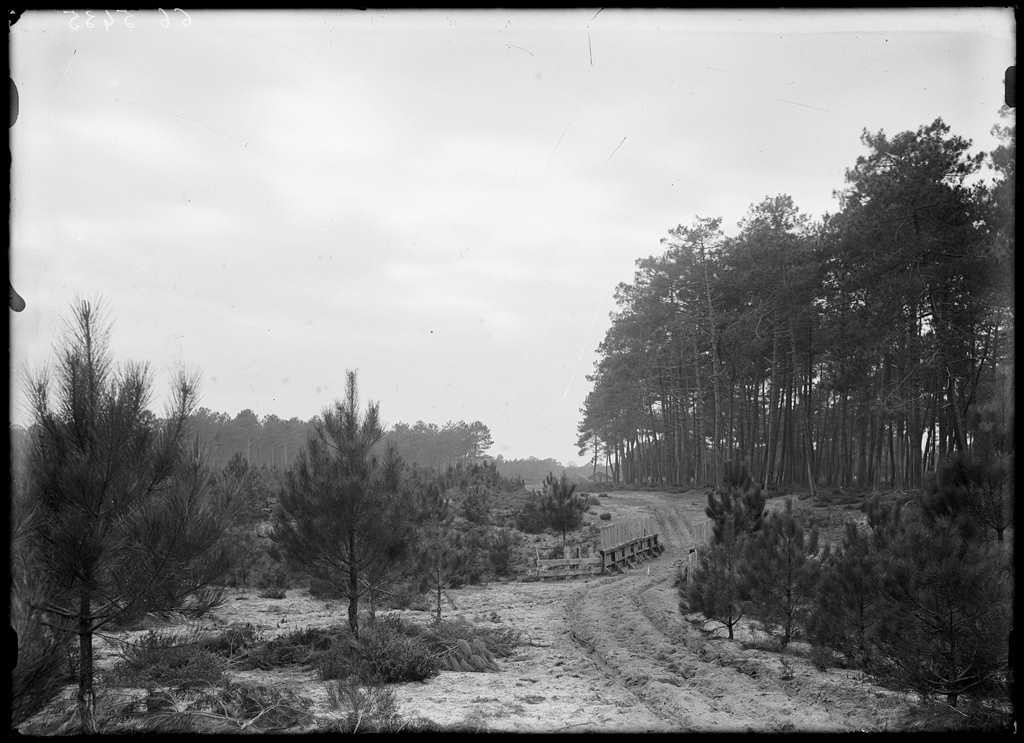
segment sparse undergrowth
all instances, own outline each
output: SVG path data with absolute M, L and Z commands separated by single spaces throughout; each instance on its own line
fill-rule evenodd
M 103 675 L 106 684 L 113 686 L 144 688 L 156 686 L 172 686 L 181 688 L 222 683 L 228 662 L 223 655 L 203 647 L 201 635 L 196 631 L 174 632 L 150 630 L 139 639 L 125 644 L 121 650 L 121 661 Z
M 290 689 L 272 686 L 228 682 L 187 689 L 149 689 L 143 694 L 101 693 L 97 701 L 97 721 L 99 732 L 107 734 L 145 733 L 150 734 L 325 733 L 424 731 L 436 729 L 433 724 L 420 718 L 405 719 L 400 716 L 393 691 L 384 687 L 364 684 L 355 679 L 327 682 L 327 713 L 314 711 L 311 700 Z M 77 733 L 72 701 L 56 707 L 20 730 L 23 734 L 38 735 Z
M 381 684 L 425 680 L 444 670 L 480 672 L 497 670 L 496 658 L 510 656 L 519 642 L 519 633 L 506 628 L 484 628 L 461 619 L 419 625 L 388 614 L 363 627 L 357 641 L 346 625 L 301 629 L 267 640 L 250 624 L 236 624 L 211 634 L 194 627 L 183 631 L 151 631 L 122 645 L 120 661 L 103 675 L 101 731 L 111 733 L 147 732 L 218 733 L 263 732 L 389 732 L 432 729 L 431 722 L 399 718 L 393 693 Z M 228 670 L 290 668 L 315 669 L 327 685 L 330 712 L 326 718 L 312 714 L 310 701 L 292 690 L 229 681 Z M 31 733 L 72 732 L 73 722 L 58 708 L 31 726 Z M 147 689 L 144 694 L 129 689 Z
M 519 634 L 511 629 L 479 627 L 459 618 L 422 625 L 406 621 L 394 615 L 385 615 L 363 628 L 357 641 L 346 625 L 304 628 L 267 640 L 250 624 L 237 624 L 210 635 L 194 629 L 182 632 L 150 631 L 135 641 L 126 643 L 121 651 L 122 660 L 104 676 L 107 684 L 114 686 L 140 688 L 163 687 L 187 688 L 222 683 L 228 668 L 269 670 L 292 667 L 316 669 L 323 680 L 355 678 L 369 684 L 422 681 L 444 670 L 480 672 L 497 670 L 496 658 L 510 656 L 519 641 Z

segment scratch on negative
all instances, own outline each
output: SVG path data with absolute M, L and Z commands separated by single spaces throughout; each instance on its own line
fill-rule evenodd
M 588 48 L 590 60 L 590 65 L 593 66 L 592 44 L 590 32 L 588 30 Z
M 72 55 L 65 66 L 61 76 L 57 83 L 58 87 L 61 83 L 63 83 L 65 79 L 72 64 L 74 57 L 77 53 L 77 48 L 75 48 Z
M 549 155 L 549 160 L 557 150 L 567 131 L 568 127 L 567 125 L 563 130 L 558 139 L 554 147 Z
M 611 157 L 619 150 L 628 137 L 624 136 L 618 145 L 613 150 L 608 157 L 609 162 Z
M 825 112 L 830 112 L 830 110 L 825 108 L 810 105 L 790 100 L 780 98 L 776 98 L 777 101 L 806 108 L 811 110 L 815 110 Z

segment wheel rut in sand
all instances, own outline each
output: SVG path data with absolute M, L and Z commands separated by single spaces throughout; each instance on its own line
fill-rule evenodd
M 567 614 L 571 636 L 609 677 L 616 678 L 637 700 L 676 730 L 734 731 L 855 730 L 884 728 L 885 716 L 877 707 L 880 695 L 866 685 L 852 681 L 850 672 L 817 673 L 808 663 L 753 648 L 744 650 L 738 643 L 715 639 L 686 621 L 680 610 L 675 567 L 692 541 L 691 523 L 703 517 L 703 494 L 695 491 L 681 495 L 645 492 L 614 494 L 657 518 L 666 550 L 661 556 L 622 576 L 590 582 L 567 597 Z

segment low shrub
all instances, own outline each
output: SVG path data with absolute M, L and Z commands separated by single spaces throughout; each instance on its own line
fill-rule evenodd
M 350 635 L 334 637 L 329 647 L 317 653 L 312 660 L 323 680 L 356 678 L 365 683 L 373 684 L 423 680 L 437 674 L 438 666 L 428 647 L 409 630 L 412 625 L 403 622 L 397 617 L 386 616 L 362 629 L 358 642 Z
M 496 657 L 506 657 L 512 654 L 519 643 L 520 635 L 513 630 L 493 628 L 478 627 L 460 618 L 453 620 L 432 623 L 425 627 L 413 627 L 412 630 L 419 633 L 427 644 L 436 655 L 443 670 L 474 671 L 497 670 Z
M 425 680 L 437 674 L 439 670 L 480 671 L 497 670 L 495 657 L 508 657 L 519 643 L 520 634 L 510 629 L 478 627 L 461 619 L 423 625 L 404 621 L 396 615 L 380 615 L 375 623 L 363 627 L 357 641 L 345 625 L 323 628 L 305 628 L 256 645 L 247 644 L 246 649 L 235 655 L 233 662 L 242 668 L 270 669 L 293 666 L 315 668 L 323 680 L 342 680 L 354 678 L 365 684 L 375 684 Z M 247 635 L 238 644 L 251 642 Z M 228 644 L 222 638 L 220 647 Z
M 421 681 L 436 675 L 439 669 L 437 661 L 423 643 L 404 633 L 402 623 L 383 621 L 363 632 L 359 642 L 359 678 L 368 683 L 388 683 L 412 681 Z
M 316 654 L 315 666 L 322 680 L 355 678 L 362 680 L 362 676 L 372 676 L 369 671 L 361 666 L 358 655 L 353 649 L 340 644 Z
M 122 658 L 106 676 L 106 682 L 113 686 L 139 687 L 160 686 L 187 687 L 197 685 L 218 684 L 224 681 L 226 660 L 219 655 L 203 648 L 195 631 L 183 633 L 161 632 L 151 630 L 136 641 L 125 644 L 121 651 Z
M 139 732 L 156 733 L 193 733 L 202 734 L 299 732 L 316 729 L 316 721 L 310 710 L 311 703 L 294 691 L 280 687 L 229 683 L 222 686 L 182 693 L 166 692 L 150 693 L 139 707 L 142 714 L 130 726 Z M 124 729 L 111 732 L 130 732 Z
M 366 686 L 350 678 L 345 680 L 334 680 L 326 684 L 329 705 L 335 713 L 339 712 L 344 716 L 319 726 L 320 730 L 342 733 L 368 732 L 373 733 L 390 733 L 399 732 L 407 727 L 407 722 L 400 717 L 394 691 L 388 688 L 377 685 Z
M 604 512 L 599 515 L 600 520 L 609 521 L 611 520 L 611 514 L 608 512 Z
M 331 648 L 338 639 L 351 637 L 347 626 L 338 625 L 324 628 L 303 628 L 272 639 L 256 646 L 247 652 L 240 662 L 242 668 L 267 670 L 295 666 L 311 666 L 317 664 L 319 654 Z
M 286 590 L 282 588 L 266 588 L 258 592 L 257 595 L 260 598 L 278 600 L 286 598 Z
M 223 630 L 198 640 L 196 644 L 203 649 L 228 658 L 237 656 L 260 645 L 264 640 L 261 632 L 251 623 L 233 623 Z

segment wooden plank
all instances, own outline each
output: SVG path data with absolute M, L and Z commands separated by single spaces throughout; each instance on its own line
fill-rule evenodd
M 540 567 L 545 568 L 556 567 L 570 565 L 600 565 L 602 561 L 598 558 L 586 557 L 588 558 L 549 559 L 541 559 L 539 562 Z

